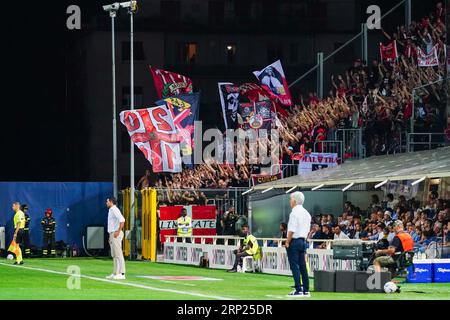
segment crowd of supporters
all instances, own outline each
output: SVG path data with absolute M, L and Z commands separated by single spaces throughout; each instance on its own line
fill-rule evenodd
M 362 128 L 366 156 L 380 155 L 399 151 L 402 133 L 406 132 L 410 119 L 414 116 L 414 132 L 442 133 L 446 132 L 450 134 L 450 130 L 444 117 L 446 101 L 444 83 L 446 63 L 444 54 L 446 31 L 444 22 L 444 12 L 442 3 L 438 3 L 435 12 L 426 16 L 420 21 L 413 21 L 410 26 L 400 26 L 392 32 L 381 31 L 389 41 L 396 40 L 399 58 L 390 61 L 374 60 L 369 64 L 359 59 L 342 75 L 332 78 L 333 89 L 329 93 L 328 97 L 320 100 L 313 92 L 306 98 L 301 97 L 300 102 L 287 110 L 288 116 L 281 116 L 272 124 L 280 133 L 280 160 L 286 164 L 295 163 L 298 155 L 314 151 L 321 152 L 323 147 L 318 141 L 334 140 L 334 132 L 338 129 Z M 261 165 L 252 165 L 248 161 L 231 166 L 211 162 L 197 165 L 193 168 L 184 168 L 182 173 L 159 175 L 150 184 L 155 187 L 168 189 L 164 201 L 172 204 L 176 198 L 181 202 L 194 203 L 202 196 L 194 190 L 200 188 L 214 188 L 243 187 L 248 186 L 251 175 L 260 173 Z M 428 54 L 436 44 L 438 48 L 439 65 L 435 67 L 419 67 L 417 61 L 418 48 Z M 356 150 L 345 150 L 343 157 L 350 156 Z M 419 112 L 413 113 L 413 99 Z M 178 189 L 191 189 L 191 191 L 175 191 Z M 413 89 L 420 87 L 415 90 L 415 96 L 412 95 Z
M 312 226 L 308 238 L 317 240 L 340 239 L 355 239 L 379 241 L 384 239 L 386 244 L 390 243 L 395 235 L 392 225 L 395 220 L 401 220 L 406 230 L 413 238 L 418 251 L 425 252 L 426 248 L 433 242 L 442 242 L 443 237 L 446 245 L 450 246 L 450 236 L 448 232 L 450 223 L 450 200 L 439 199 L 436 192 L 432 192 L 427 202 L 423 205 L 413 198 L 408 200 L 403 196 L 396 198 L 391 194 L 387 195 L 385 201 L 380 201 L 377 195 L 373 195 L 370 207 L 365 210 L 369 214 L 362 214 L 362 210 L 349 202 L 345 203 L 344 212 L 337 217 L 331 214 L 322 214 L 314 217 Z M 315 247 L 325 247 L 326 243 L 315 242 Z

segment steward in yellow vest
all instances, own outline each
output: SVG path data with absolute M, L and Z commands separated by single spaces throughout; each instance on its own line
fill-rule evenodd
M 187 216 L 187 211 L 184 207 L 181 212 L 181 216 L 177 220 L 177 235 L 180 237 L 188 237 L 192 236 L 192 223 L 191 218 Z M 188 242 L 190 242 L 190 239 L 187 239 Z M 178 240 L 181 241 L 181 239 Z
M 248 256 L 252 256 L 256 260 L 260 260 L 260 253 L 259 246 L 257 240 L 254 236 L 249 233 L 249 228 L 247 224 L 243 224 L 241 230 L 240 236 L 245 238 L 243 241 L 243 245 L 237 250 L 234 251 L 236 256 L 234 264 L 232 269 L 228 270 L 228 272 L 237 272 L 237 268 L 238 264 L 242 267 L 242 258 Z

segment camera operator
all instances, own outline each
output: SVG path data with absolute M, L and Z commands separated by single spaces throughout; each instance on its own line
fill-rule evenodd
M 396 266 L 396 260 L 399 254 L 408 251 L 412 251 L 414 246 L 414 242 L 412 238 L 404 229 L 402 221 L 398 220 L 393 223 L 393 227 L 396 235 L 394 237 L 391 243 L 387 249 L 376 250 L 376 257 L 373 264 L 376 272 L 381 272 L 381 267 L 387 267 L 387 268 Z

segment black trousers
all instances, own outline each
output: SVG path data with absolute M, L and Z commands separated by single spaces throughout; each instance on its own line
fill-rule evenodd
M 31 254 L 30 247 L 30 241 L 29 230 L 24 230 L 23 235 L 23 247 L 25 256 L 29 256 Z
M 237 269 L 238 264 L 242 266 L 242 258 L 246 257 L 247 256 L 251 256 L 251 255 L 244 251 L 240 251 L 236 250 L 234 251 L 235 255 L 236 255 L 234 264 L 232 269 Z
M 49 254 L 54 255 L 56 255 L 55 244 L 55 233 L 44 233 L 43 238 L 43 254 L 44 256 L 48 256 Z

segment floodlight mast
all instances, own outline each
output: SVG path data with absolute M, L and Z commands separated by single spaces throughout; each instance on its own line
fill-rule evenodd
M 117 162 L 117 124 L 116 115 L 117 111 L 116 104 L 116 77 L 115 54 L 115 19 L 117 15 L 117 11 L 119 10 L 120 6 L 118 3 L 103 6 L 104 11 L 109 12 L 111 20 L 112 48 L 112 111 L 113 117 L 112 121 L 113 131 L 113 194 L 116 199 L 118 198 L 118 185 Z
M 110 13 L 112 28 L 112 84 L 113 88 L 112 92 L 113 98 L 113 181 L 114 195 L 117 199 L 118 191 L 117 164 L 117 124 L 116 115 L 117 111 L 116 104 L 116 82 L 115 59 L 115 19 L 117 15 L 117 11 L 121 8 L 128 8 L 128 12 L 130 15 L 130 110 L 134 110 L 134 44 L 133 16 L 137 9 L 137 1 L 129 1 L 120 3 L 116 2 L 112 4 L 103 6 L 103 10 Z M 135 186 L 134 149 L 134 145 L 132 141 L 130 141 L 130 223 L 131 241 L 130 259 L 135 259 L 137 255 L 136 248 L 136 223 L 134 215 L 135 195 Z

